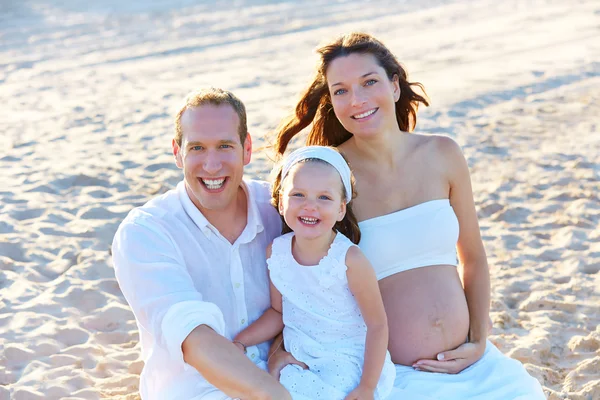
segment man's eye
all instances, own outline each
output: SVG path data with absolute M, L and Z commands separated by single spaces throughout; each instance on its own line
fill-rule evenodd
M 203 149 L 203 147 L 201 146 L 195 146 L 191 147 L 191 151 L 192 150 L 198 151 Z
M 232 148 L 232 146 L 227 144 L 224 144 L 219 147 L 223 148 Z

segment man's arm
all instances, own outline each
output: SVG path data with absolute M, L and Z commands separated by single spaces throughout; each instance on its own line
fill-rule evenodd
M 122 291 L 134 313 L 139 324 L 152 335 L 156 343 L 167 351 L 170 358 L 176 361 L 186 362 L 198 370 L 208 382 L 232 397 L 243 395 L 244 399 L 281 398 L 287 399 L 285 390 L 278 382 L 262 371 L 224 337 L 225 325 L 222 311 L 213 303 L 204 301 L 202 294 L 197 291 L 175 245 L 168 234 L 151 225 L 129 221 L 119 228 L 113 242 L 113 257 L 116 276 Z
M 182 347 L 185 362 L 197 369 L 209 382 L 232 398 L 257 399 L 291 399 L 290 395 L 280 383 L 265 371 L 258 368 L 226 338 L 218 334 L 205 324 L 194 329 L 184 341 Z

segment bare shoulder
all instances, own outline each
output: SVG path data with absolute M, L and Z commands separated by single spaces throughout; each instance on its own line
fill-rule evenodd
M 441 135 L 420 135 L 422 143 L 421 148 L 422 153 L 420 158 L 432 160 L 432 164 L 438 165 L 441 171 L 449 172 L 451 175 L 462 170 L 466 167 L 466 161 L 461 148 L 457 142 L 452 137 Z
M 362 252 L 358 246 L 351 246 L 348 250 L 346 254 L 346 264 L 349 270 L 352 269 L 358 269 L 368 267 L 370 268 L 370 264 L 363 252 Z
M 426 152 L 433 156 L 446 158 L 447 157 L 451 157 L 462 156 L 462 150 L 456 141 L 451 137 L 443 135 L 436 135 L 412 134 L 415 138 L 417 145 L 417 149 L 420 151 Z

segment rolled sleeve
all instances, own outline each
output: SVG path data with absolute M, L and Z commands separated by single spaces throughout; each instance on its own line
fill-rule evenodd
M 162 323 L 162 332 L 167 348 L 169 355 L 176 360 L 183 361 L 182 344 L 187 337 L 197 326 L 204 325 L 208 326 L 220 335 L 225 336 L 225 324 L 222 312 L 217 306 L 212 303 L 197 301 L 182 301 L 171 306 L 163 318 Z
M 139 325 L 152 336 L 154 343 L 169 353 L 169 357 L 183 362 L 182 343 L 192 330 L 198 326 L 205 324 L 223 336 L 226 329 L 222 311 L 214 303 L 203 300 L 202 294 L 197 290 L 180 253 L 169 235 L 158 227 L 142 221 L 125 221 L 118 230 L 113 241 L 112 251 L 116 276 L 124 296 L 131 308 Z

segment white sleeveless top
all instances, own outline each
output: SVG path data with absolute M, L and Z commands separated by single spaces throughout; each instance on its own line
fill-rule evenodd
M 292 240 L 294 236 L 293 232 L 275 239 L 272 246 L 272 255 L 267 261 L 272 283 L 282 295 L 283 332 L 285 348 L 297 359 L 304 362 L 310 367 L 306 371 L 294 365 L 287 365 L 281 372 L 280 382 L 289 390 L 294 399 L 298 398 L 316 400 L 343 400 L 347 394 L 357 386 L 362 375 L 367 328 L 357 303 L 348 286 L 346 256 L 348 249 L 355 245 L 342 233 L 337 233 L 326 256 L 315 266 L 301 266 L 294 258 L 292 252 Z M 391 391 L 395 377 L 395 368 L 387 351 L 386 360 L 375 393 L 375 400 L 386 399 Z
M 459 223 L 448 199 L 439 199 L 425 202 L 412 207 L 360 222 L 361 238 L 359 246 L 373 266 L 379 280 L 399 272 L 427 266 L 440 265 L 458 265 L 456 253 L 456 245 L 459 234 Z
M 341 343 L 347 344 L 350 337 L 358 344 L 364 346 L 366 327 L 357 304 L 348 287 L 345 259 L 348 249 L 354 245 L 347 237 L 339 233 L 335 237 L 326 256 L 321 259 L 317 266 L 302 266 L 292 256 L 292 240 L 295 234 L 291 232 L 275 239 L 272 246 L 272 255 L 267 261 L 272 282 L 282 295 L 283 320 L 286 327 L 294 327 L 303 331 L 302 336 L 320 343 L 335 346 Z

